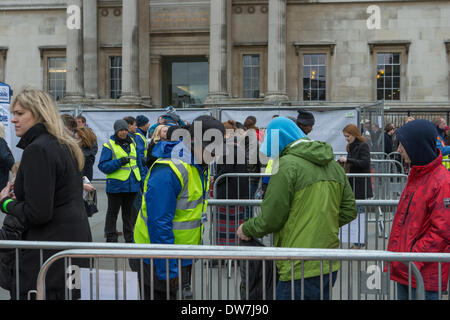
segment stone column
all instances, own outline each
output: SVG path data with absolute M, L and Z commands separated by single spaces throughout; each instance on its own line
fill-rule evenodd
M 227 84 L 227 9 L 227 0 L 215 0 L 210 2 L 210 42 L 209 65 L 209 93 L 207 98 L 205 104 L 221 100 L 228 97 Z
M 78 101 L 84 98 L 84 70 L 83 47 L 83 24 L 81 20 L 80 28 L 72 27 L 67 29 L 66 60 L 67 63 L 66 68 L 66 94 L 64 99 L 68 101 Z M 78 18 L 82 20 L 83 12 L 83 0 L 67 0 L 67 7 L 74 6 L 80 9 L 80 15 Z M 67 17 L 75 15 L 68 12 Z
M 152 105 L 152 101 L 150 88 L 151 84 L 151 75 L 150 50 L 150 1 L 146 0 L 139 0 L 139 50 L 139 91 L 142 99 L 142 103 L 148 105 Z
M 151 76 L 152 74 L 151 83 L 151 93 L 152 103 L 154 107 L 162 107 L 162 57 L 158 55 L 159 56 L 151 56 L 150 60 L 151 64 Z
M 268 43 L 268 86 L 266 96 L 266 100 L 273 101 L 288 100 L 286 89 L 286 0 L 269 0 Z
M 98 99 L 98 58 L 97 13 L 98 13 L 97 6 L 97 0 L 83 0 L 83 25 L 84 47 L 84 85 L 86 98 L 94 99 Z
M 139 46 L 138 23 L 138 0 L 128 0 L 123 1 L 122 28 L 122 94 L 121 99 L 126 100 L 132 103 L 140 101 L 139 92 Z

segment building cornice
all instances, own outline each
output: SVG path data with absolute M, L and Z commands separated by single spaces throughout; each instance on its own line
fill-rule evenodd
M 375 48 L 384 47 L 402 47 L 406 50 L 405 51 L 407 55 L 409 53 L 409 49 L 411 42 L 410 40 L 385 40 L 383 41 L 374 41 L 368 42 L 369 47 L 370 51 L 370 54 L 373 54 Z
M 45 52 L 59 52 L 64 51 L 66 50 L 66 46 L 63 46 L 53 45 L 51 46 L 39 46 L 40 56 L 42 60 L 44 53 Z
M 335 42 L 294 42 L 293 45 L 295 47 L 296 55 L 298 55 L 300 50 L 303 48 L 324 48 L 329 50 L 330 51 L 330 55 L 333 55 L 336 44 Z
M 425 0 L 287 0 L 287 4 L 369 4 L 392 3 L 400 3 L 421 2 L 429 2 Z M 448 0 L 433 0 L 433 2 L 448 2 Z M 239 0 L 232 3 L 239 2 L 241 5 L 244 2 L 250 2 L 248 1 Z
M 23 0 L 19 1 L 15 0 L 0 0 L 0 11 L 12 11 L 35 10 L 65 10 L 67 7 L 67 0 Z

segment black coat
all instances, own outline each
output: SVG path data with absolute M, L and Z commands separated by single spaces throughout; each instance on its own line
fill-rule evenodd
M 95 157 L 98 151 L 98 145 L 96 141 L 95 144 L 90 148 L 86 147 L 82 147 L 82 150 L 85 157 L 85 162 L 84 167 L 82 171 L 82 176 L 86 176 L 91 182 L 93 179 L 93 168 L 95 160 Z
M 217 170 L 216 179 L 224 174 L 231 173 L 248 173 L 248 168 L 245 149 L 240 146 L 236 143 L 232 144 L 224 144 L 224 157 L 222 160 L 222 164 L 217 164 Z M 217 185 L 216 195 L 217 199 L 249 199 L 249 177 L 230 178 L 225 177 L 220 179 Z M 234 152 L 234 157 L 233 159 L 229 153 L 228 164 L 226 154 L 230 152 Z M 238 163 L 243 162 L 245 163 Z
M 0 252 L 0 287 L 9 291 L 10 291 L 14 288 L 15 280 L 14 276 L 15 274 L 15 249 L 2 249 Z M 18 241 L 22 239 L 22 235 L 25 228 L 23 223 L 13 216 L 7 215 L 4 220 L 3 226 L 0 230 L 0 240 L 7 240 Z
M 355 139 L 355 140 L 349 147 L 349 151 L 347 157 L 347 167 L 349 168 L 348 173 L 370 173 L 371 166 L 370 155 L 370 149 L 368 144 Z M 373 196 L 371 180 L 370 178 L 349 178 L 349 181 L 355 195 L 355 199 L 365 199 L 370 198 Z
M 22 240 L 33 241 L 48 241 L 91 242 L 92 238 L 87 215 L 84 207 L 82 195 L 82 177 L 74 159 L 67 148 L 62 146 L 55 137 L 49 134 L 42 123 L 38 123 L 27 131 L 16 147 L 24 149 L 20 165 L 15 182 L 14 190 L 17 201 L 8 202 L 6 209 L 9 215 L 14 216 L 24 222 L 26 228 L 22 236 Z M 36 282 L 40 266 L 40 257 L 39 250 L 24 250 L 20 251 L 19 257 L 20 295 L 23 299 L 29 290 L 36 289 Z M 48 270 L 46 285 L 47 299 L 63 298 L 65 286 L 64 274 L 64 260 L 59 260 Z M 52 250 L 43 250 L 43 260 L 45 261 L 58 251 Z M 72 264 L 85 265 L 72 260 Z
M 14 164 L 14 158 L 6 142 L 3 138 L 0 137 L 0 190 L 4 188 L 6 185 L 9 179 L 9 172 Z
M 384 134 L 384 152 L 389 155 L 391 153 L 394 151 L 395 151 L 393 147 L 393 143 L 392 136 L 390 136 L 386 131 Z

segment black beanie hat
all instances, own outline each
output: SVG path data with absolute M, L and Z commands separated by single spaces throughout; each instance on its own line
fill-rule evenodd
M 309 126 L 313 126 L 315 123 L 315 119 L 312 113 L 302 109 L 299 109 L 298 111 L 297 124 L 300 125 Z
M 217 129 L 221 132 L 222 136 L 222 138 L 225 134 L 225 128 L 222 122 L 211 116 L 204 115 L 198 117 L 194 119 L 190 127 L 189 126 L 189 131 L 192 138 L 194 138 L 194 132 L 195 132 L 194 128 L 196 123 L 201 123 L 202 136 L 207 130 L 212 129 Z M 202 140 L 203 146 L 205 146 L 211 143 L 210 141 L 203 141 Z M 203 137 L 198 137 L 196 138 L 201 139 L 203 140 Z

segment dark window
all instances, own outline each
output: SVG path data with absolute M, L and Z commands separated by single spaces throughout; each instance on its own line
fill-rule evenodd
M 48 65 L 47 69 L 48 73 L 48 91 L 53 98 L 57 101 L 63 98 L 65 94 L 66 90 L 66 57 L 49 57 L 47 61 L 48 61 Z
M 116 99 L 120 98 L 122 91 L 121 93 L 122 87 L 122 57 L 120 56 L 111 56 L 109 60 L 110 60 L 110 66 L 109 64 L 110 74 L 110 98 L 115 99 Z
M 201 105 L 208 95 L 208 78 L 209 74 L 208 65 L 208 60 L 204 57 L 168 57 L 163 60 L 163 75 L 162 79 L 163 83 L 163 106 L 171 105 L 177 108 L 189 107 L 196 105 Z
M 260 79 L 260 59 L 259 55 L 243 55 L 243 98 L 259 98 L 260 94 L 260 85 L 259 87 Z
M 400 100 L 400 65 L 401 67 L 400 53 L 377 53 L 377 100 Z
M 311 101 L 316 100 L 326 100 L 326 54 L 303 54 L 303 100 Z

